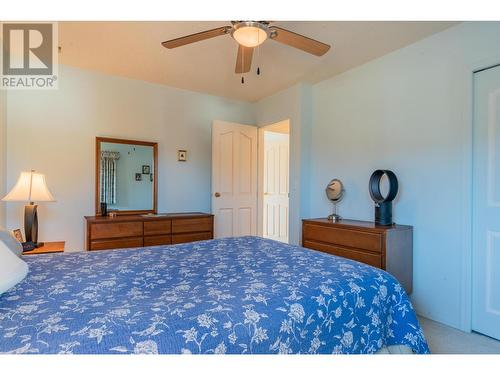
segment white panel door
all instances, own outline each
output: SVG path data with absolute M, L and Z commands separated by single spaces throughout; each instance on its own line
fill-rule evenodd
M 214 238 L 250 235 L 256 235 L 257 201 L 257 127 L 220 121 L 214 121 L 212 129 L 212 211 L 215 216 L 214 229 Z
M 289 135 L 265 131 L 264 136 L 264 171 L 263 190 L 264 194 L 263 203 L 263 236 L 272 239 L 283 242 L 288 243 L 289 213 Z
M 472 328 L 476 331 L 500 340 L 500 67 L 496 67 L 479 72 L 474 75 L 474 121 L 473 186 L 473 249 Z

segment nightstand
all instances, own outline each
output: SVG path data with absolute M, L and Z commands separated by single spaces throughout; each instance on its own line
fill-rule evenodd
M 405 225 L 396 225 L 382 226 L 371 222 L 343 219 L 335 223 L 325 218 L 303 220 L 302 235 L 302 246 L 308 248 L 354 260 L 385 270 L 395 276 L 405 288 L 408 294 L 412 293 L 413 266 L 413 227 Z
M 39 247 L 31 251 L 25 252 L 23 252 L 23 255 L 46 254 L 51 253 L 57 253 L 64 252 L 65 245 L 65 241 L 60 241 L 58 242 L 45 242 Z

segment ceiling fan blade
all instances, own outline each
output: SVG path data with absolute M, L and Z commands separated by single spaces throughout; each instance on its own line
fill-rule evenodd
M 302 50 L 317 56 L 322 56 L 330 49 L 330 45 L 321 42 L 290 31 L 276 26 L 273 26 L 268 29 L 271 30 L 271 38 L 276 41 Z
M 200 41 L 227 34 L 231 27 L 229 26 L 225 26 L 201 32 L 178 38 L 162 42 L 163 46 L 170 49 L 197 42 Z
M 251 68 L 253 53 L 254 48 L 250 47 L 245 47 L 241 45 L 239 45 L 238 50 L 235 71 L 235 73 L 239 74 L 249 72 Z

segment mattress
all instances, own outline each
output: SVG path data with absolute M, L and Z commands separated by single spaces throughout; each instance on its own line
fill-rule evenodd
M 292 353 L 312 354 L 375 353 L 393 346 L 404 346 L 412 353 L 428 353 L 429 349 L 409 299 L 397 280 L 384 271 L 358 262 L 291 245 L 251 236 L 197 242 L 178 245 L 90 252 L 37 255 L 26 257 L 30 270 L 26 279 L 0 297 L 0 353 L 84 353 L 89 354 L 162 353 L 166 354 L 195 353 L 213 354 Z

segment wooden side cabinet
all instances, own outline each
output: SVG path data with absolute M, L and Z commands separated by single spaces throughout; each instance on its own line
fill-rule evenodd
M 409 295 L 412 291 L 413 267 L 413 227 L 404 225 L 380 226 L 372 222 L 349 220 L 342 220 L 338 222 L 333 222 L 325 218 L 303 220 L 302 233 L 302 246 L 308 248 L 362 262 L 387 271 L 397 278 Z
M 213 239 L 213 215 L 202 213 L 174 213 L 149 216 L 145 215 L 122 215 L 114 217 L 86 216 L 86 249 L 91 251 L 98 250 L 177 244 L 202 240 Z

